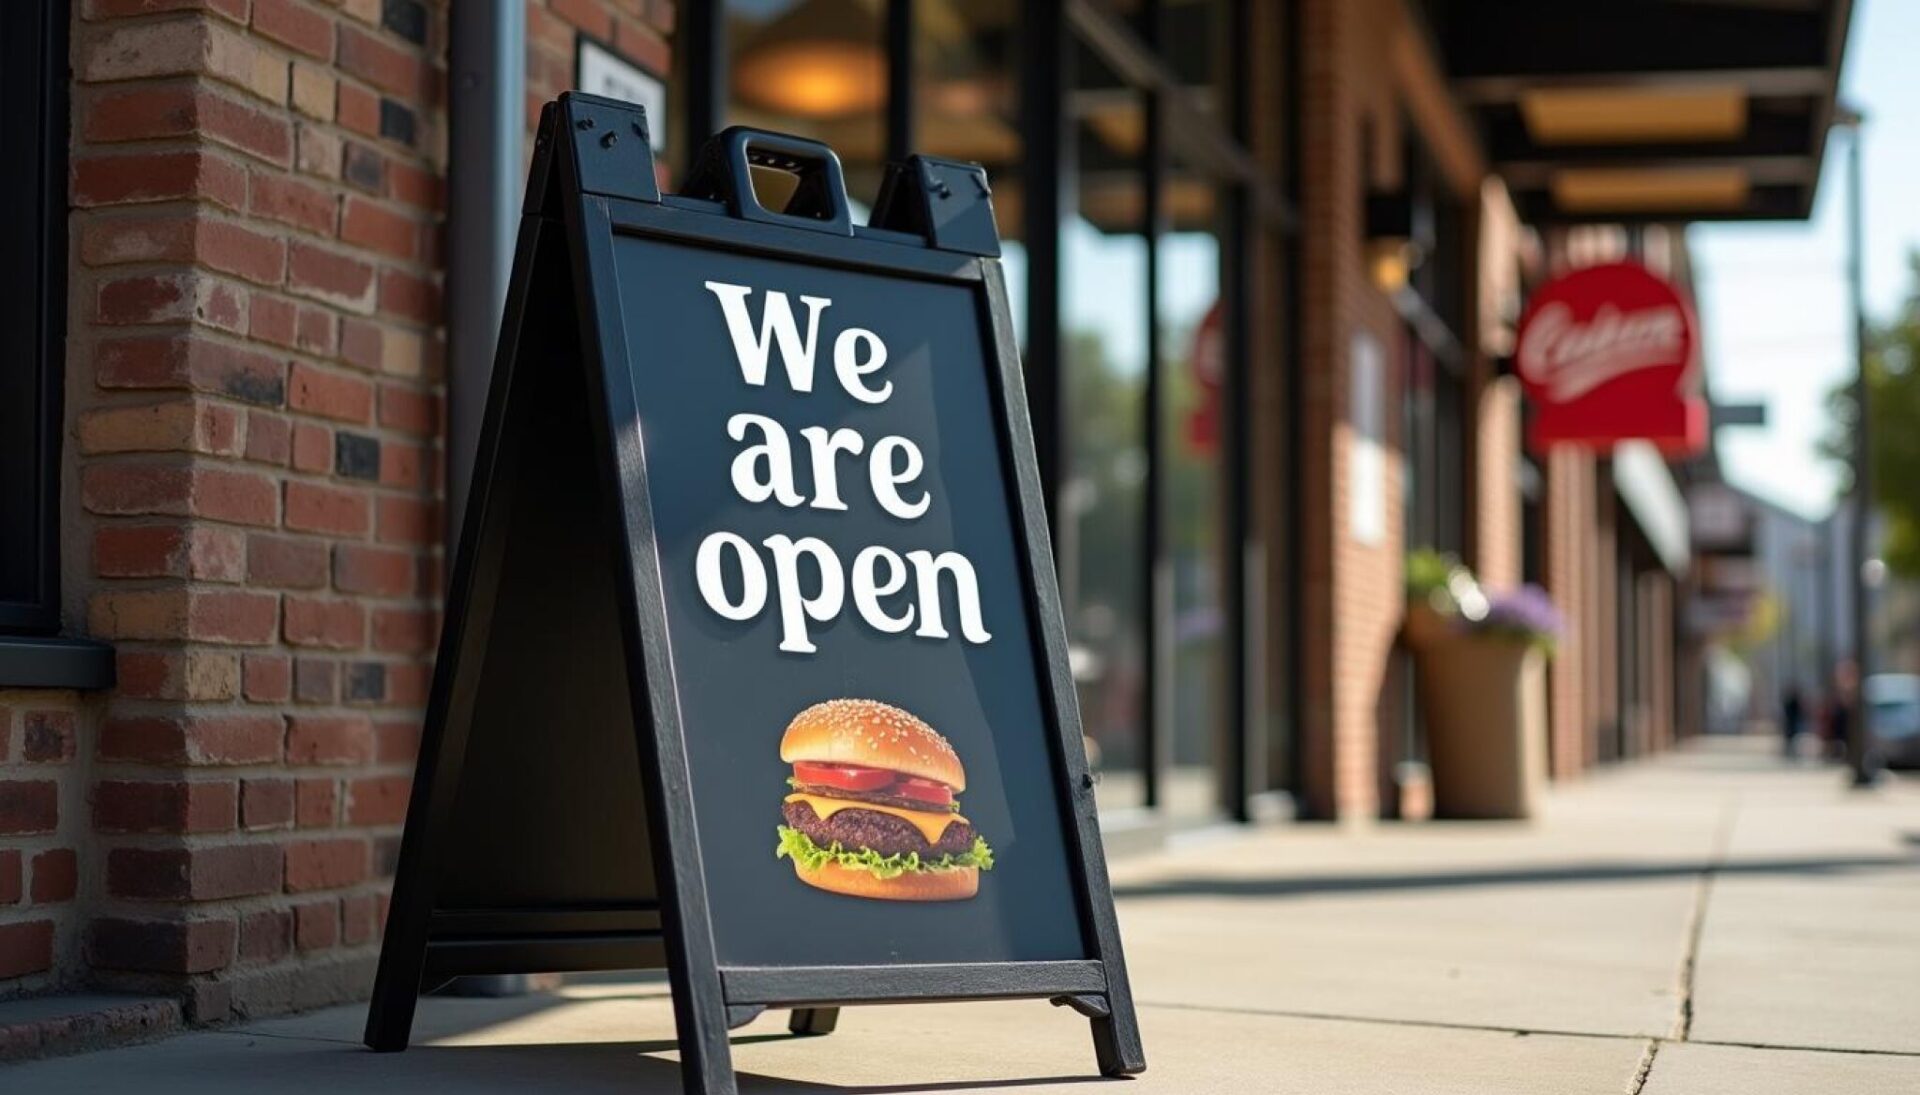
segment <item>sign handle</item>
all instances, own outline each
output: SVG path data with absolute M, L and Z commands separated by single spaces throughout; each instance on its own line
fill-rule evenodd
M 720 132 L 703 146 L 681 191 L 684 196 L 723 201 L 735 218 L 850 237 L 854 234 L 841 164 L 835 152 L 818 141 L 737 125 Z M 786 207 L 780 211 L 769 210 L 759 202 L 753 186 L 752 169 L 756 167 L 794 174 L 799 183 Z

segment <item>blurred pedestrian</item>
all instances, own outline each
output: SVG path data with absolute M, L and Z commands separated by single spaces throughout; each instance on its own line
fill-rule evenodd
M 1797 741 L 1804 728 L 1805 708 L 1798 682 L 1788 685 L 1781 702 L 1781 722 L 1784 755 L 1791 760 L 1797 756 Z
M 1828 720 L 1828 741 L 1831 755 L 1844 760 L 1848 755 L 1848 744 L 1858 716 L 1859 680 L 1855 663 L 1849 659 L 1840 661 L 1835 667 L 1829 701 Z

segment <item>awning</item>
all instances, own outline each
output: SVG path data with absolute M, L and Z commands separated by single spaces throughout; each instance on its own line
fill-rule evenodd
M 1803 218 L 1809 215 L 1834 106 L 1837 81 L 1851 8 L 1851 0 L 1614 0 L 1580 6 L 1525 0 L 1446 0 L 1424 4 L 1456 91 L 1479 120 L 1492 166 L 1503 178 L 1522 217 L 1534 224 Z

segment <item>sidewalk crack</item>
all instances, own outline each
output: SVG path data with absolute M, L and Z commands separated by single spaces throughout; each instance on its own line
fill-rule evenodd
M 1727 795 L 1716 820 L 1714 833 L 1707 860 L 1697 877 L 1687 926 L 1685 947 L 1678 973 L 1678 1005 L 1670 1040 L 1684 1042 L 1689 1040 L 1695 1013 L 1694 993 L 1698 962 L 1709 902 L 1716 877 L 1727 861 L 1733 828 L 1739 805 L 1739 794 Z M 1652 1050 L 1645 1061 L 1651 1068 Z
M 1626 1088 L 1626 1095 L 1641 1095 L 1648 1081 L 1661 1044 L 1659 1039 L 1648 1039 L 1632 1076 Z

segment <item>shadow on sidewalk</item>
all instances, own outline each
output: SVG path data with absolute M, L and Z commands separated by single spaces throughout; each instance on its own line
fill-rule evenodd
M 1711 869 L 1721 875 L 1834 875 L 1858 871 L 1920 867 L 1920 856 L 1857 856 L 1750 859 L 1715 865 L 1700 863 L 1595 863 L 1443 873 L 1269 877 L 1192 876 L 1113 886 L 1116 898 L 1138 899 L 1187 896 L 1282 897 L 1485 886 L 1575 884 L 1691 877 Z

